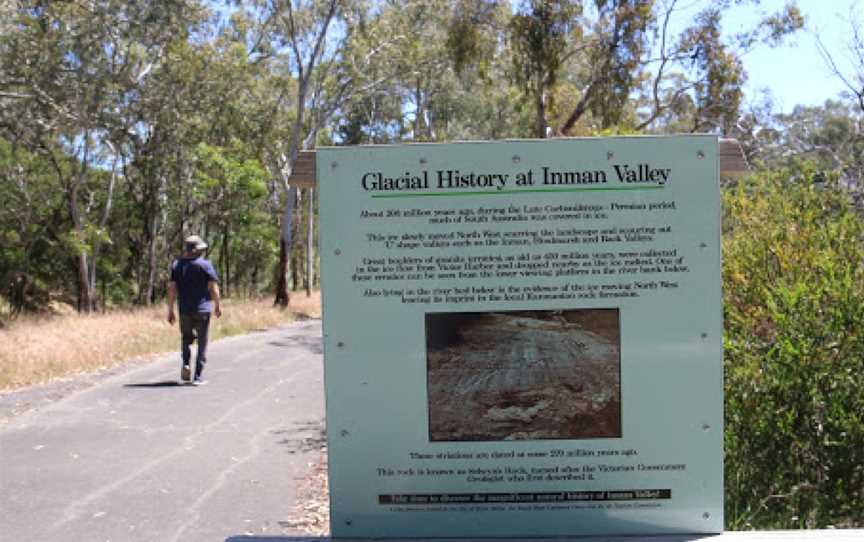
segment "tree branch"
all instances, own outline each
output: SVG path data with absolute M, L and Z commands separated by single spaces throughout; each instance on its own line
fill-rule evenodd
M 0 98 L 21 99 L 26 99 L 35 97 L 31 94 L 25 94 L 13 92 L 6 92 L 0 91 Z
M 820 36 L 817 33 L 816 38 L 817 48 L 833 74 L 855 95 L 860 109 L 864 113 L 864 88 L 859 88 L 851 83 L 839 68 L 836 63 L 832 55 L 822 41 Z

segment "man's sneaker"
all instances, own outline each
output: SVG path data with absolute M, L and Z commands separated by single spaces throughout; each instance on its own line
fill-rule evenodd
M 201 386 L 206 384 L 208 382 L 205 380 L 200 378 L 196 378 L 192 381 L 192 385 L 197 386 Z
M 186 382 L 190 381 L 192 379 L 191 374 L 191 369 L 189 365 L 184 364 L 181 369 L 181 380 L 185 381 Z

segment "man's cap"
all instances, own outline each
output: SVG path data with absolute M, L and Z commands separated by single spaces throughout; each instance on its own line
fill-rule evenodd
M 208 248 L 207 244 L 200 236 L 196 235 L 191 235 L 185 239 L 185 244 L 188 249 L 200 250 L 204 250 Z

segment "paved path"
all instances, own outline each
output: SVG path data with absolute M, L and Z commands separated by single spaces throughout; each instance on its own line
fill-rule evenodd
M 56 541 L 222 541 L 236 536 L 292 534 L 285 522 L 295 502 L 295 487 L 319 455 L 324 432 L 322 357 L 320 321 L 310 321 L 212 343 L 204 387 L 176 386 L 179 370 L 177 356 L 164 357 L 151 364 L 109 376 L 97 384 L 37 409 L 15 416 L 0 427 L 0 540 Z

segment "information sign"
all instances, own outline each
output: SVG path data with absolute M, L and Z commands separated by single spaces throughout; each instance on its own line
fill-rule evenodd
M 338 537 L 491 537 L 720 532 L 723 525 L 720 222 L 717 140 L 714 136 L 671 136 L 327 148 L 318 150 L 326 394 L 332 534 Z

